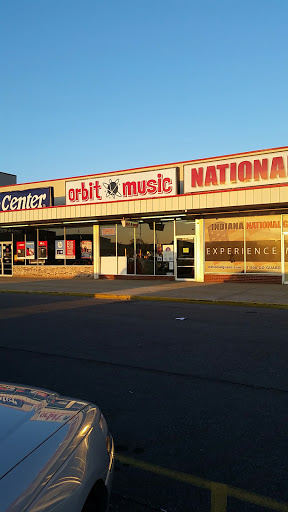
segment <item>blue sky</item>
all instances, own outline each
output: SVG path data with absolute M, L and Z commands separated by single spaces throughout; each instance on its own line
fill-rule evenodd
M 191 0 L 112 0 L 105 2 L 94 0 L 0 0 L 0 115 L 0 171 L 17 173 L 19 183 L 131 168 L 288 145 L 287 130 L 288 101 L 287 97 L 288 59 L 287 25 L 288 13 L 288 0 L 195 1 Z

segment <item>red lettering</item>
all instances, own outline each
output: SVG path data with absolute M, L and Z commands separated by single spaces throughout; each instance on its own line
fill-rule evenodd
M 226 182 L 226 168 L 230 167 L 228 163 L 225 164 L 223 164 L 217 165 L 217 170 L 218 168 L 220 172 L 219 177 L 220 178 L 219 180 L 220 184 L 225 184 Z
M 261 179 L 268 179 L 268 159 L 266 158 L 265 157 L 262 161 L 262 162 L 259 160 L 254 160 L 254 180 L 258 181 Z
M 96 198 L 100 200 L 102 199 L 102 198 L 99 193 L 99 191 L 101 188 L 101 186 L 98 181 L 95 181 L 94 189 L 96 193 Z
M 75 190 L 73 189 L 69 189 L 68 196 L 70 201 L 73 202 L 75 201 Z
M 155 194 L 157 191 L 157 184 L 156 180 L 151 179 L 147 181 L 147 190 L 149 194 Z
M 242 163 L 241 161 L 238 167 L 238 177 L 239 181 L 243 182 L 250 181 L 252 177 L 252 163 L 248 161 L 243 161 Z
M 172 180 L 169 178 L 167 177 L 163 179 L 163 192 L 166 193 L 171 193 L 172 191 Z M 166 184 L 168 185 L 166 188 Z
M 81 193 L 81 189 L 80 188 L 76 188 L 75 192 L 76 198 L 76 199 L 74 200 L 79 201 L 79 194 Z
M 201 168 L 192 168 L 191 171 L 191 182 L 192 188 L 194 188 L 198 186 L 203 186 L 203 167 L 199 167 Z
M 123 183 L 123 196 L 126 197 L 133 196 L 137 195 L 137 189 L 136 182 L 127 182 Z
M 237 167 L 235 162 L 234 162 L 230 164 L 230 182 L 232 183 L 236 183 L 237 179 L 236 177 L 236 173 Z
M 91 182 L 89 182 L 89 199 L 92 200 L 93 200 L 93 183 Z
M 281 178 L 285 178 L 286 176 L 284 165 L 284 162 L 282 157 L 274 157 L 272 161 L 270 177 L 270 179 Z
M 141 195 L 146 195 L 146 181 L 144 180 L 140 181 L 138 181 L 137 184 L 138 193 Z
M 82 201 L 88 201 L 89 197 L 89 193 L 87 188 L 85 187 L 85 183 L 83 182 L 81 182 L 81 187 Z
M 161 174 L 157 174 L 158 180 L 158 193 L 162 193 L 162 176 Z
M 207 166 L 205 181 L 205 186 L 214 185 L 218 185 L 216 170 L 215 166 Z

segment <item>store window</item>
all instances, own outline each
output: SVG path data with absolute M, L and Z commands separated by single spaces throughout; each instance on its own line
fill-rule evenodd
M 25 231 L 26 230 L 18 228 L 20 229 L 15 228 L 14 230 L 13 228 L 13 248 L 14 260 L 14 264 L 21 265 L 25 265 Z
M 281 273 L 281 216 L 270 216 L 260 216 L 225 218 L 215 218 L 205 220 L 205 273 L 220 273 L 224 274 L 235 273 Z
M 224 274 L 244 272 L 244 217 L 236 218 L 213 218 L 205 220 L 205 273 L 220 273 Z
M 134 274 L 136 273 L 135 257 L 134 234 L 134 228 L 124 227 L 120 224 L 117 224 L 117 246 L 118 268 L 118 273 L 121 274 L 121 273 Z
M 12 231 L 8 229 L 2 228 L 0 228 L 0 241 L 11 241 L 12 239 Z
M 38 245 L 38 229 L 33 227 L 29 227 L 25 229 L 25 249 L 24 247 L 25 255 L 25 265 L 41 264 L 45 263 L 47 258 L 38 258 L 38 251 L 37 253 Z M 19 256 L 19 245 L 17 248 L 17 260 Z M 21 245 L 20 247 L 20 255 L 21 253 Z
M 170 221 L 166 222 L 155 222 L 155 275 L 174 275 L 174 221 Z
M 272 216 L 266 216 L 246 217 L 246 273 L 281 273 L 281 219 L 280 215 L 276 216 L 270 215 Z
M 65 227 L 65 234 L 66 256 L 66 265 L 77 265 L 82 264 L 89 265 L 93 264 L 93 255 L 92 251 L 93 247 L 93 226 L 86 225 L 82 225 L 78 225 Z
M 152 222 L 150 223 L 140 222 L 138 226 L 135 231 L 136 239 L 136 274 L 147 275 L 154 275 L 154 223 Z
M 191 219 L 193 220 L 176 220 L 176 236 L 181 235 L 195 235 L 195 220 Z
M 64 226 L 47 226 L 39 227 L 38 234 L 38 240 L 37 257 L 40 264 L 45 262 L 45 265 L 63 265 L 65 261 L 65 251 L 64 230 Z M 27 238 L 26 245 L 26 251 L 27 253 L 30 243 Z
M 116 225 L 114 224 L 112 225 L 104 225 L 100 226 L 100 256 L 103 257 L 112 257 L 112 256 L 116 257 Z

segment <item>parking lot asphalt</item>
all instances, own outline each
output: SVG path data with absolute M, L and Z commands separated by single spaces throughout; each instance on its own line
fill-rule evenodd
M 286 310 L 217 305 L 107 300 L 82 297 L 3 293 L 0 297 L 1 327 L 3 334 L 0 346 L 0 372 L 2 380 L 47 388 L 96 403 L 105 415 L 115 440 L 117 458 L 110 512 L 191 512 L 225 512 L 256 512 L 265 509 L 287 511 L 287 448 L 286 421 L 288 382 L 286 367 L 287 355 L 287 314 Z

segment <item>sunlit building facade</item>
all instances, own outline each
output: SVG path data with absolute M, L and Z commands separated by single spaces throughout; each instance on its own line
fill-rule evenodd
M 261 281 L 284 284 L 288 278 L 288 147 L 278 148 L 128 170 L 32 183 L 0 185 L 0 276 L 51 277 L 68 277 L 143 279 L 183 279 L 214 282 L 227 281 Z

